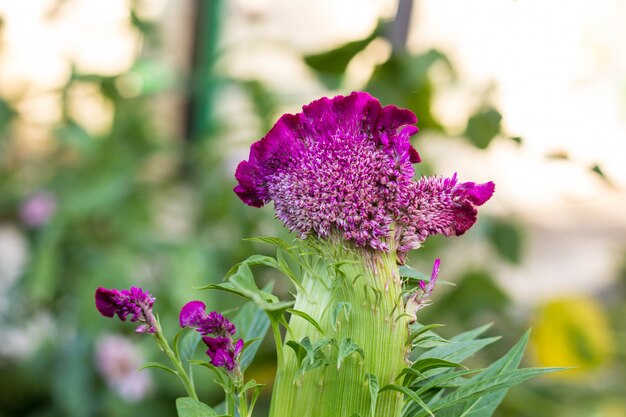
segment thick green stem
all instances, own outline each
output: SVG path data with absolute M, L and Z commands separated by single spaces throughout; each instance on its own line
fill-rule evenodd
M 366 379 L 367 374 L 375 374 L 381 386 L 392 383 L 405 366 L 408 317 L 404 315 L 404 307 L 401 296 L 401 282 L 398 275 L 394 254 L 375 254 L 344 250 L 340 253 L 329 246 L 322 257 L 317 257 L 311 262 L 302 282 L 303 290 L 298 293 L 294 308 L 303 311 L 315 319 L 325 331 L 323 335 L 307 321 L 294 315 L 289 322 L 290 332 L 287 339 L 299 342 L 308 335 L 312 343 L 327 338 L 333 338 L 339 346 L 342 340 L 349 338 L 363 350 L 364 358 L 357 353 L 349 355 L 338 368 L 338 348 L 330 344 L 323 349 L 329 359 L 328 365 L 299 374 L 300 365 L 293 350 L 287 348 L 283 353 L 283 363 L 279 365 L 273 395 L 270 417 L 330 417 L 359 415 L 363 417 L 395 417 L 401 415 L 403 400 L 401 394 L 394 392 L 384 392 L 378 397 L 374 416 L 372 416 L 370 391 Z M 344 314 L 344 308 L 334 324 L 332 318 L 339 302 L 351 305 L 348 318 Z

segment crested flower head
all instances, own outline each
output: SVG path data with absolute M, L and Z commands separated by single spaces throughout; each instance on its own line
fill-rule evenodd
M 217 367 L 223 367 L 232 372 L 238 365 L 239 355 L 243 349 L 244 343 L 242 339 L 239 339 L 235 344 L 230 338 L 224 337 L 212 337 L 204 336 L 203 339 L 208 348 L 206 353 L 211 359 L 212 364 Z
M 200 301 L 190 301 L 181 310 L 179 317 L 180 326 L 193 328 L 203 335 L 203 341 L 208 346 L 207 354 L 211 359 L 211 363 L 217 367 L 223 367 L 234 375 L 239 375 L 238 361 L 244 345 L 244 341 L 239 338 L 236 342 L 233 337 L 236 332 L 236 328 L 230 321 L 220 314 L 214 311 L 207 314 L 205 304 Z
M 453 230 L 452 234 L 462 234 L 476 219 L 474 206 L 489 199 L 494 185 L 456 184 L 456 178 L 448 180 L 455 185 L 444 189 L 450 194 L 445 209 L 454 213 L 452 221 L 459 220 L 463 224 L 431 224 L 440 218 L 432 215 L 446 198 L 423 198 L 425 194 L 413 180 L 414 170 L 412 164 L 421 160 L 408 139 L 419 130 L 416 126 L 417 119 L 411 111 L 393 106 L 382 107 L 377 99 L 364 92 L 356 92 L 346 96 L 320 99 L 304 106 L 301 113 L 283 115 L 265 137 L 251 146 L 249 160 L 240 162 L 235 174 L 238 184 L 233 191 L 247 204 L 258 208 L 273 200 L 277 217 L 302 238 L 312 235 L 324 239 L 337 236 L 358 246 L 383 251 L 417 247 L 417 242 L 424 236 Z M 429 213 L 429 218 L 417 217 L 414 212 Z M 462 215 L 456 206 L 460 204 L 466 208 Z M 432 207 L 420 205 L 433 203 Z
M 123 322 L 129 316 L 131 316 L 130 321 L 133 322 L 139 321 L 145 323 L 136 329 L 136 332 L 141 333 L 145 332 L 154 333 L 156 330 L 155 323 L 155 319 L 152 313 L 152 309 L 155 299 L 150 293 L 137 287 L 132 287 L 129 289 L 119 290 L 100 287 L 96 290 L 95 297 L 96 307 L 101 314 L 106 317 L 113 317 L 116 313 Z
M 398 241 L 397 250 L 398 256 L 402 262 L 409 250 L 418 248 L 427 237 L 436 234 L 442 234 L 446 236 L 457 236 L 463 234 L 475 223 L 477 216 L 476 206 L 484 204 L 493 194 L 495 187 L 493 181 L 478 185 L 472 182 L 458 183 L 455 173 L 451 178 L 431 177 L 423 177 L 408 188 L 409 204 L 402 208 L 397 220 L 397 237 Z

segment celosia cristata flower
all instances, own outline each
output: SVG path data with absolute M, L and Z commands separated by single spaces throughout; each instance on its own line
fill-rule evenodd
M 100 287 L 96 290 L 95 297 L 96 308 L 104 316 L 113 318 L 116 313 L 123 322 L 130 314 L 131 318 L 130 321 L 134 322 L 138 321 L 144 323 L 137 328 L 135 332 L 142 333 L 146 332 L 153 333 L 156 331 L 156 321 L 152 313 L 152 309 L 155 299 L 149 292 L 137 287 L 121 290 Z
M 211 358 L 211 362 L 214 366 L 226 368 L 229 371 L 233 371 L 237 368 L 239 357 L 243 349 L 244 343 L 242 339 L 234 340 L 233 337 L 236 331 L 235 327 L 230 321 L 220 314 L 216 312 L 207 313 L 205 304 L 200 301 L 191 301 L 182 307 L 179 317 L 180 326 L 193 328 L 203 335 L 203 341 L 208 346 L 207 355 Z M 210 334 L 214 336 L 207 336 Z
M 313 235 L 326 240 L 337 234 L 359 247 L 368 247 L 378 251 L 396 250 L 399 260 L 403 262 L 407 252 L 417 247 L 432 234 L 461 235 L 476 221 L 476 207 L 490 198 L 494 190 L 494 184 L 457 183 L 456 176 L 448 179 L 424 177 L 415 182 L 413 164 L 421 160 L 408 139 L 419 130 L 415 125 L 417 119 L 411 111 L 393 106 L 382 107 L 377 99 L 364 92 L 355 92 L 350 95 L 319 99 L 303 107 L 302 113 L 283 115 L 265 137 L 252 145 L 248 161 L 242 161 L 235 172 L 238 184 L 233 191 L 247 204 L 258 208 L 273 200 L 277 217 L 302 238 Z

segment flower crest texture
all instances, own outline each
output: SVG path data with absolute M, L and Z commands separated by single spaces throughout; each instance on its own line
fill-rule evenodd
M 96 307 L 101 314 L 106 317 L 113 317 L 117 314 L 122 321 L 125 321 L 128 316 L 131 316 L 130 321 L 133 322 L 139 321 L 145 323 L 136 329 L 136 332 L 141 333 L 145 332 L 152 333 L 156 332 L 154 315 L 152 313 L 152 309 L 155 299 L 149 292 L 137 287 L 121 290 L 100 287 L 96 290 L 95 297 Z
M 283 115 L 265 137 L 251 146 L 249 160 L 240 162 L 235 174 L 238 184 L 233 191 L 247 204 L 258 208 L 273 200 L 277 217 L 302 238 L 312 235 L 325 239 L 338 235 L 360 247 L 368 247 L 378 251 L 396 250 L 401 261 L 409 250 L 417 248 L 425 238 L 433 234 L 461 235 L 476 221 L 476 207 L 490 198 L 494 190 L 494 184 L 457 183 L 456 176 L 448 179 L 423 178 L 415 182 L 413 164 L 421 160 L 408 139 L 418 131 L 416 116 L 409 110 L 390 106 L 382 107 L 377 99 L 364 92 L 355 92 L 350 95 L 319 99 L 303 107 L 302 113 Z

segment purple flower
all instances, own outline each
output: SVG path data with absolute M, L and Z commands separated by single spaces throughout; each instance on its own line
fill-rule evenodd
M 427 284 L 424 280 L 419 282 L 420 289 L 409 295 L 406 302 L 406 312 L 412 316 L 415 322 L 417 311 L 429 305 L 430 303 L 430 297 L 436 284 L 440 266 L 440 259 L 436 259 L 434 263 L 430 279 Z
M 179 318 L 180 327 L 192 327 L 204 335 L 211 334 L 228 335 L 235 335 L 236 329 L 234 325 L 220 314 L 216 312 L 206 313 L 206 307 L 204 303 L 200 301 L 191 301 L 182 307 Z
M 238 362 L 239 356 L 242 352 L 244 343 L 242 339 L 238 339 L 235 343 L 233 336 L 236 332 L 236 328 L 230 321 L 220 314 L 215 312 L 206 313 L 206 307 L 204 303 L 200 301 L 192 301 L 184 305 L 180 313 L 179 318 L 180 326 L 193 328 L 204 336 L 203 339 L 208 348 L 206 352 L 211 359 L 211 363 L 217 367 L 223 367 L 237 375 L 239 374 Z M 210 334 L 215 337 L 206 336 Z
M 116 313 L 123 322 L 130 314 L 131 318 L 130 321 L 134 322 L 138 321 L 144 323 L 137 328 L 135 332 L 142 333 L 146 332 L 153 333 L 156 331 L 156 321 L 152 313 L 152 309 L 155 299 L 149 293 L 137 287 L 133 287 L 129 290 L 108 289 L 100 287 L 96 290 L 95 297 L 96 307 L 101 314 L 106 317 L 113 317 Z
M 51 193 L 47 192 L 39 192 L 26 199 L 21 205 L 19 213 L 21 219 L 24 224 L 29 227 L 36 228 L 45 225 L 55 213 L 57 204 L 55 196 Z
M 493 182 L 478 184 L 471 182 L 457 183 L 456 173 L 451 178 L 431 177 L 424 177 L 414 183 L 406 190 L 409 197 L 409 204 L 400 211 L 397 222 L 397 232 L 396 236 L 398 240 L 397 251 L 398 258 L 403 262 L 409 250 L 418 248 L 427 237 L 436 234 L 442 234 L 446 236 L 461 235 L 475 223 L 477 216 L 476 206 L 484 204 L 493 194 L 495 187 Z
M 460 235 L 476 221 L 475 205 L 483 204 L 493 193 L 493 184 L 456 183 L 456 177 L 446 180 L 423 178 L 418 182 L 413 181 L 414 170 L 412 164 L 421 160 L 408 139 L 418 131 L 415 116 L 411 111 L 393 106 L 382 107 L 378 101 L 367 93 L 355 92 L 350 95 L 319 99 L 303 107 L 302 113 L 283 115 L 265 137 L 251 146 L 249 160 L 240 162 L 235 174 L 238 184 L 233 190 L 247 204 L 258 208 L 273 200 L 277 217 L 302 238 L 312 235 L 325 239 L 338 236 L 360 247 L 369 247 L 379 251 L 398 250 L 399 259 L 403 261 L 407 251 L 417 247 L 425 237 L 437 233 Z
M 239 339 L 234 345 L 232 339 L 227 337 L 210 337 L 206 336 L 202 338 L 208 348 L 206 352 L 211 359 L 212 364 L 217 367 L 224 367 L 229 371 L 233 371 L 238 365 L 239 356 L 243 348 L 244 343 L 242 339 Z

